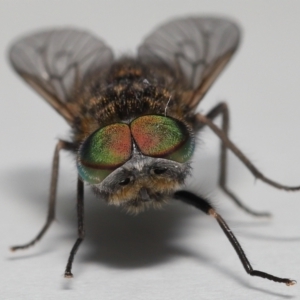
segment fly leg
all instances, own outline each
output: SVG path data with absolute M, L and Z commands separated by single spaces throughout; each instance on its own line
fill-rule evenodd
M 85 235 L 84 222 L 84 185 L 83 180 L 82 182 L 80 178 L 78 178 L 77 189 L 77 211 L 78 231 L 78 236 L 76 241 L 70 252 L 66 268 L 64 274 L 65 278 L 72 278 L 73 276 L 72 272 L 71 271 L 74 258 L 77 251 L 80 245 L 83 240 Z
M 231 200 L 238 206 L 243 210 L 249 214 L 255 216 L 263 217 L 270 216 L 270 214 L 266 212 L 258 212 L 254 211 L 241 202 L 237 196 L 227 187 L 227 148 L 225 142 L 221 140 L 220 162 L 219 185 L 220 187 Z M 222 118 L 222 130 L 227 137 L 229 133 L 229 112 L 227 104 L 225 102 L 221 102 L 212 109 L 206 116 L 208 118 L 213 121 L 216 117 L 221 116 Z M 203 128 L 206 125 L 202 124 Z
M 69 142 L 65 141 L 59 140 L 56 146 L 53 159 L 52 166 L 52 171 L 50 188 L 50 192 L 48 204 L 48 212 L 46 221 L 44 225 L 36 237 L 31 241 L 30 242 L 23 245 L 15 246 L 11 247 L 11 250 L 14 251 L 21 249 L 25 249 L 30 247 L 34 245 L 35 243 L 41 239 L 50 226 L 55 217 L 56 194 L 58 178 L 59 162 L 59 154 L 62 149 L 71 151 L 75 148 L 73 144 Z
M 294 187 L 286 186 L 278 183 L 264 176 L 250 161 L 228 138 L 229 122 L 229 115 L 228 108 L 226 103 L 220 103 L 214 108 L 205 116 L 201 114 L 196 115 L 198 123 L 198 128 L 200 129 L 205 126 L 208 126 L 221 140 L 220 168 L 219 183 L 222 190 L 242 209 L 248 213 L 255 216 L 270 216 L 270 213 L 260 212 L 256 212 L 252 210 L 245 206 L 227 186 L 227 149 L 230 149 L 244 164 L 256 178 L 261 180 L 270 185 L 275 187 L 279 189 L 283 189 L 289 191 L 293 191 L 300 190 L 300 186 Z M 222 117 L 222 129 L 218 128 L 212 121 L 219 115 L 223 116 Z
M 216 211 L 210 204 L 207 200 L 192 193 L 187 191 L 179 191 L 174 194 L 174 198 L 183 202 L 191 205 L 199 209 L 206 214 L 212 217 L 216 220 L 230 242 L 238 256 L 245 270 L 249 275 L 264 278 L 276 282 L 280 283 L 284 283 L 288 286 L 295 285 L 297 281 L 286 278 L 281 278 L 258 270 L 254 270 L 251 265 L 243 249 L 230 228 L 221 216 Z

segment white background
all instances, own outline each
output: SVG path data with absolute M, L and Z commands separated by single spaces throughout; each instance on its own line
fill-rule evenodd
M 208 94 L 200 109 L 204 112 L 221 100 L 228 101 L 231 114 L 231 138 L 266 175 L 279 182 L 294 185 L 300 184 L 300 18 L 300 1 L 211 1 L 192 0 L 176 1 L 100 1 L 49 1 L 1 0 L 0 5 L 0 135 L 1 139 L 0 216 L 0 299 L 103 299 L 257 299 L 299 299 L 299 284 L 291 287 L 248 276 L 244 271 L 233 249 L 213 220 L 192 208 L 180 203 L 171 204 L 161 211 L 150 211 L 134 217 L 114 207 L 108 207 L 87 190 L 86 195 L 86 224 L 87 236 L 76 257 L 74 265 L 75 279 L 63 279 L 63 273 L 69 251 L 76 238 L 75 195 L 76 171 L 73 159 L 66 154 L 62 154 L 58 192 L 57 220 L 41 242 L 31 249 L 10 254 L 9 246 L 30 241 L 45 221 L 52 155 L 57 137 L 68 137 L 68 125 L 35 92 L 25 85 L 11 69 L 6 58 L 9 45 L 18 35 L 45 27 L 72 25 L 88 29 L 102 37 L 118 53 L 132 53 L 145 34 L 162 22 L 175 16 L 202 15 L 224 15 L 236 20 L 243 30 L 243 39 L 238 53 Z M 219 145 L 217 138 L 207 129 L 200 138 L 201 142 L 194 161 L 195 172 L 190 182 L 192 189 L 209 197 L 235 232 L 254 267 L 276 275 L 300 280 L 300 193 L 283 192 L 256 180 L 237 159 L 230 155 L 229 182 L 231 187 L 251 208 L 262 211 L 270 211 L 274 217 L 270 219 L 253 218 L 241 211 L 216 187 L 217 179 Z

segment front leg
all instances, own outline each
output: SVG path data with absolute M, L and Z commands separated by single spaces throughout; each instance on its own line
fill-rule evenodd
M 297 281 L 286 278 L 281 278 L 258 270 L 254 270 L 251 265 L 244 251 L 230 228 L 221 216 L 216 211 L 207 200 L 192 193 L 187 191 L 179 191 L 174 194 L 174 199 L 180 200 L 185 203 L 189 204 L 199 209 L 206 214 L 214 218 L 218 223 L 230 242 L 238 256 L 245 270 L 249 275 L 263 278 L 274 281 L 280 283 L 284 283 L 288 286 L 295 285 Z
M 80 245 L 83 240 L 85 235 L 84 222 L 84 185 L 83 181 L 79 178 L 78 177 L 77 188 L 77 211 L 78 231 L 78 237 L 73 247 L 72 248 L 69 256 L 67 265 L 65 271 L 65 275 L 64 273 L 65 278 L 72 278 L 73 276 L 72 272 L 71 271 L 74 258 L 77 251 Z
M 55 149 L 52 166 L 52 172 L 51 179 L 50 190 L 47 219 L 44 225 L 38 234 L 33 240 L 26 244 L 11 247 L 11 250 L 14 251 L 21 249 L 25 249 L 30 247 L 32 246 L 43 237 L 46 232 L 50 226 L 55 217 L 56 194 L 58 178 L 59 164 L 59 154 L 62 149 L 72 151 L 76 150 L 75 149 L 75 145 L 67 141 L 59 140 L 55 148 Z

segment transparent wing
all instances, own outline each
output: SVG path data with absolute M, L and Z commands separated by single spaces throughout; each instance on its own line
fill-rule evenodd
M 87 74 L 97 68 L 101 68 L 110 63 L 113 59 L 112 51 L 100 40 L 89 33 L 83 31 L 71 29 L 59 29 L 39 32 L 20 39 L 12 45 L 9 55 L 11 63 L 14 68 L 20 75 L 26 81 L 52 105 L 70 124 L 74 118 L 66 103 L 72 102 L 72 97 L 74 90 Z
M 240 32 L 236 24 L 228 20 L 224 19 L 208 17 L 192 17 L 190 18 L 174 20 L 161 26 L 146 38 L 138 50 L 138 55 L 141 60 L 146 62 L 153 61 L 164 64 L 173 69 L 176 74 L 180 73 L 186 80 L 190 88 L 194 90 L 189 103 L 190 108 L 195 107 L 202 98 L 229 60 L 239 44 Z

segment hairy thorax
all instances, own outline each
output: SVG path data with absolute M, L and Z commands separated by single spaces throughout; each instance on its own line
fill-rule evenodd
M 69 107 L 76 111 L 76 115 L 80 116 L 74 126 L 74 136 L 75 142 L 90 134 L 97 129 L 112 123 L 125 122 L 129 122 L 133 119 L 139 116 L 152 114 L 165 115 L 189 122 L 188 110 L 185 106 L 185 97 L 190 95 L 183 81 L 180 76 L 174 76 L 173 71 L 160 65 L 148 65 L 129 58 L 122 58 L 106 69 L 95 72 L 89 75 L 75 93 L 76 104 L 69 103 Z

